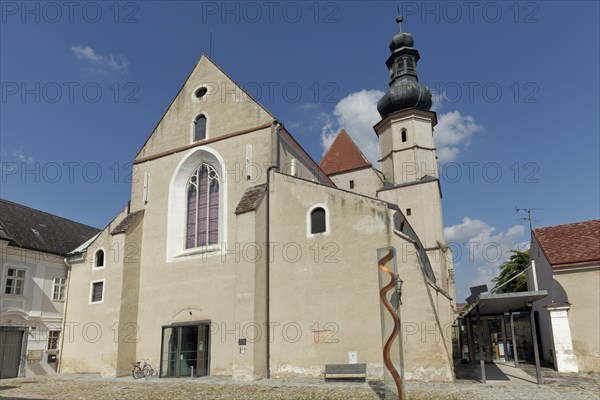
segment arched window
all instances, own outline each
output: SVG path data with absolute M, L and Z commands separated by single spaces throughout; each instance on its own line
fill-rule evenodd
M 213 167 L 207 164 L 203 163 L 194 172 L 189 178 L 186 189 L 187 193 L 186 241 L 186 249 L 218 244 L 219 239 L 219 195 L 220 183 L 218 173 Z
M 407 134 L 406 130 L 402 130 L 401 135 L 401 140 L 402 142 L 406 142 L 407 140 Z
M 98 268 L 100 267 L 104 267 L 104 251 L 101 249 L 95 253 L 95 262 L 94 266 Z
M 194 128 L 194 141 L 198 141 L 203 140 L 206 138 L 206 123 L 207 121 L 205 115 L 201 115 L 196 118 Z
M 326 213 L 324 209 L 319 207 L 312 210 L 310 214 L 310 224 L 311 222 L 310 233 L 313 234 L 317 234 L 326 232 Z
M 414 60 L 412 57 L 406 59 L 407 73 L 411 74 L 415 74 L 416 73 L 415 69 L 415 65 Z

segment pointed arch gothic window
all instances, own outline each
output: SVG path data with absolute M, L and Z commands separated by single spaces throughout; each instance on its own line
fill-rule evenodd
M 406 130 L 402 130 L 401 135 L 401 141 L 403 142 L 407 142 L 407 132 Z
M 220 190 L 220 179 L 217 170 L 208 164 L 203 163 L 193 172 L 188 181 L 186 189 L 187 199 L 186 234 L 186 249 L 218 244 L 219 239 L 219 212 Z

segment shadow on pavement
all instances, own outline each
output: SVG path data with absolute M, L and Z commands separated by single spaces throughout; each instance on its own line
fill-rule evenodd
M 384 400 L 385 396 L 385 387 L 383 381 L 377 380 L 369 380 L 368 383 L 370 387 L 377 396 L 382 400 Z

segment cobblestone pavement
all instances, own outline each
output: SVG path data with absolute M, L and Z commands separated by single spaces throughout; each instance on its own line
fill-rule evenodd
M 167 399 L 171 400 L 188 399 L 246 399 L 250 400 L 291 399 L 337 399 L 342 400 L 365 399 L 377 400 L 382 398 L 383 386 L 381 382 L 325 382 L 315 379 L 274 379 L 251 382 L 236 382 L 228 378 L 214 377 L 194 379 L 161 379 L 155 378 L 136 380 L 132 378 L 102 378 L 96 375 L 61 375 L 25 378 L 5 379 L 0 382 L 0 398 L 13 399 L 56 399 L 75 400 L 98 399 Z M 554 378 L 548 378 L 545 385 L 527 384 L 523 385 L 483 384 L 470 380 L 460 380 L 455 383 L 406 382 L 408 400 L 433 400 L 437 399 L 456 400 L 511 400 L 515 399 L 536 400 L 600 400 L 600 374 L 555 374 Z

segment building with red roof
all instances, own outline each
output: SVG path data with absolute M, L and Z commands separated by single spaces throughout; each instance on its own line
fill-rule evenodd
M 541 337 L 541 347 L 543 358 L 553 363 L 558 370 L 566 372 L 591 371 L 600 371 L 600 220 L 587 221 L 555 226 L 533 229 L 530 253 L 535 266 L 535 272 L 539 289 L 548 291 L 549 295 L 534 304 L 534 311 L 538 314 Z M 532 272 L 528 271 L 528 282 L 533 282 Z
M 376 197 L 379 189 L 383 186 L 384 180 L 383 174 L 379 171 L 375 169 L 348 134 L 343 128 L 338 134 L 325 154 L 319 165 L 322 170 L 334 181 L 339 188 L 348 190 L 372 197 Z

